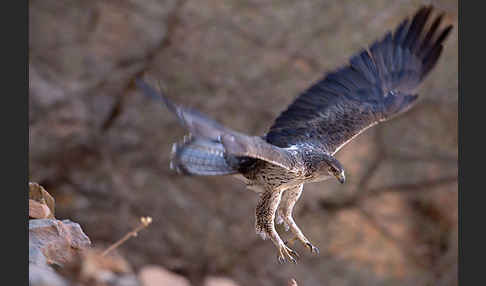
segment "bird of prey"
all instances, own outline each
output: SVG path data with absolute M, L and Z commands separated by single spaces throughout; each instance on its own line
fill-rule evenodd
M 440 29 L 443 14 L 438 15 L 431 23 L 427 24 L 433 8 L 426 5 L 418 10 L 411 21 L 407 18 L 393 31 L 389 31 L 383 38 L 372 43 L 368 49 L 363 49 L 351 57 L 348 64 L 326 75 L 301 94 L 278 117 L 264 136 L 251 136 L 232 130 L 209 118 L 198 111 L 175 104 L 141 79 L 136 80 L 137 85 L 145 95 L 163 100 L 168 109 L 177 115 L 180 122 L 190 133 L 182 141 L 173 145 L 170 167 L 180 173 L 190 175 L 238 175 L 245 180 L 248 187 L 258 193 L 260 197 L 256 209 L 255 231 L 264 239 L 269 238 L 278 249 L 278 262 L 295 262 L 299 255 L 284 242 L 276 231 L 274 222 L 283 223 L 288 230 L 313 253 L 318 254 L 318 250 L 302 232 L 292 217 L 293 208 L 300 197 L 305 183 L 322 181 L 334 177 L 341 183 L 345 183 L 345 172 L 343 166 L 334 156 L 345 144 L 370 127 L 394 117 L 410 109 L 419 96 L 414 91 L 435 66 L 443 49 L 443 43 L 452 29 L 452 24 Z

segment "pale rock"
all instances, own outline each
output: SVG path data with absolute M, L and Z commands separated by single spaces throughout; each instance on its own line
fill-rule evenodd
M 162 286 L 166 285 L 177 286 L 191 286 L 190 282 L 184 277 L 177 274 L 171 272 L 159 266 L 149 265 L 142 268 L 139 273 L 139 279 L 143 286 Z
M 204 280 L 204 286 L 239 286 L 239 284 L 228 278 L 224 277 L 210 277 L 212 276 L 208 277 Z

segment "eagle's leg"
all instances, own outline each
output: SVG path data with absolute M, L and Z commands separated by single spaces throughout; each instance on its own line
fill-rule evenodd
M 262 193 L 256 208 L 256 224 L 255 222 L 256 231 L 263 239 L 270 238 L 277 248 L 279 252 L 278 255 L 278 260 L 282 263 L 288 260 L 295 263 L 298 256 L 296 252 L 288 247 L 282 240 L 275 229 L 274 220 L 276 211 L 280 202 L 282 194 L 282 190 L 267 190 Z
M 287 229 L 290 229 L 295 236 L 294 240 L 298 240 L 302 242 L 312 253 L 319 254 L 319 249 L 310 243 L 310 242 L 304 235 L 300 229 L 295 222 L 292 216 L 292 212 L 295 205 L 302 193 L 303 185 L 301 185 L 296 187 L 288 189 L 285 191 L 282 197 L 282 202 L 278 212 L 277 222 L 282 221 Z

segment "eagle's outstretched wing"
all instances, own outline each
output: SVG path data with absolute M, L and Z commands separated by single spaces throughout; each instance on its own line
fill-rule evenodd
M 439 28 L 443 15 L 438 16 L 427 29 L 427 21 L 432 11 L 432 7 L 423 7 L 416 13 L 411 22 L 407 19 L 402 22 L 394 32 L 387 33 L 383 39 L 372 44 L 368 50 L 363 50 L 352 57 L 349 65 L 327 75 L 301 95 L 278 117 L 266 136 L 267 142 L 283 148 L 301 144 L 312 144 L 329 153 L 333 154 L 354 137 L 374 124 L 388 119 L 409 109 L 417 98 L 412 92 L 436 64 L 443 48 L 442 44 L 452 29 L 451 25 L 439 31 Z

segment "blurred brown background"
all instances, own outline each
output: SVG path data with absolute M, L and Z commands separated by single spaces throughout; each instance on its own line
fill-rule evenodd
M 189 278 L 196 286 L 208 275 L 228 276 L 240 285 L 284 285 L 292 277 L 301 285 L 457 285 L 458 223 L 457 153 L 458 57 L 457 1 L 380 1 L 194 1 L 119 0 L 93 1 L 31 0 L 29 4 L 29 70 L 30 180 L 42 184 L 56 199 L 56 216 L 79 222 L 95 246 L 108 246 L 136 225 L 140 216 L 151 216 L 155 221 L 136 238 L 129 241 L 118 249 L 136 269 L 149 264 L 157 264 Z M 295 210 L 295 219 L 322 254 L 315 256 L 299 245 L 293 247 L 302 255 L 298 264 L 278 265 L 272 242 L 261 240 L 254 232 L 254 212 L 257 196 L 231 177 L 182 177 L 169 170 L 169 153 L 172 142 L 180 140 L 185 133 L 170 113 L 157 102 L 146 98 L 132 88 L 131 81 L 142 73 L 154 85 L 160 84 L 175 101 L 198 109 L 234 129 L 256 135 L 263 134 L 277 116 L 298 94 L 328 71 L 345 64 L 349 57 L 413 14 L 420 5 L 431 3 L 446 14 L 445 21 L 455 26 L 437 66 L 420 89 L 419 103 L 405 115 L 368 130 L 346 146 L 337 155 L 347 170 L 347 183 L 341 186 L 334 180 L 305 186 L 305 191 Z

